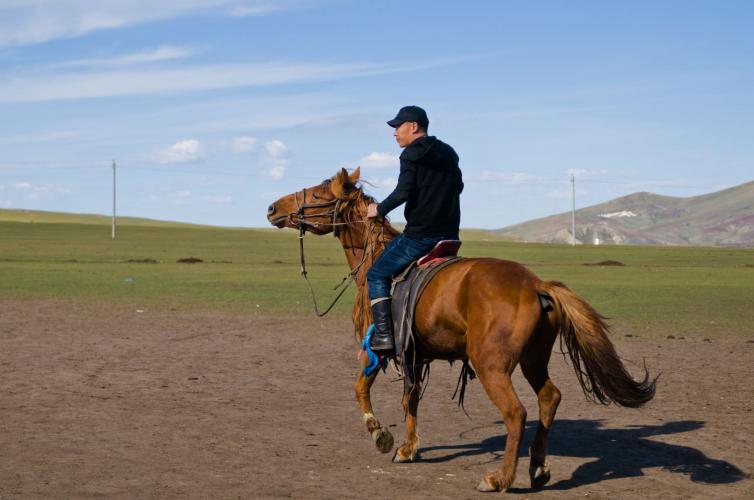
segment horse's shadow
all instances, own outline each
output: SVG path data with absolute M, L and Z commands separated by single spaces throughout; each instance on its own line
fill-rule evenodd
M 559 420 L 554 423 L 549 436 L 548 454 L 556 456 L 594 458 L 576 469 L 571 477 L 547 486 L 551 490 L 565 490 L 610 479 L 642 476 L 645 468 L 661 468 L 670 472 L 687 474 L 692 482 L 708 484 L 721 484 L 734 483 L 748 476 L 736 466 L 726 461 L 708 457 L 701 451 L 692 447 L 663 443 L 648 438 L 697 430 L 704 426 L 704 422 L 696 421 L 668 422 L 660 425 L 634 426 L 627 428 L 603 428 L 601 420 Z M 459 457 L 492 454 L 494 460 L 501 459 L 506 437 L 494 436 L 477 443 L 421 448 L 422 455 L 434 455 L 443 451 L 450 452 L 441 456 L 422 457 L 421 461 L 431 463 L 446 462 Z M 527 422 L 520 454 L 526 456 L 538 422 Z M 479 427 L 464 432 L 458 437 L 462 438 Z M 499 429 L 503 422 L 497 422 L 494 427 Z

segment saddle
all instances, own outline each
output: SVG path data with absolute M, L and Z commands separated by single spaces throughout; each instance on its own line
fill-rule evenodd
M 461 245 L 461 240 L 442 240 L 427 254 L 411 264 L 402 272 L 393 278 L 392 287 L 392 307 L 393 327 L 396 350 L 396 361 L 404 376 L 404 385 L 411 387 L 415 382 L 413 375 L 413 368 L 423 361 L 416 357 L 416 343 L 414 337 L 414 313 L 419 300 L 425 288 L 440 270 L 462 259 L 457 253 Z
M 419 300 L 425 288 L 440 270 L 465 258 L 456 255 L 462 243 L 458 240 L 442 240 L 430 252 L 411 264 L 401 273 L 393 278 L 392 287 L 392 305 L 391 309 L 393 320 L 395 349 L 395 363 L 403 375 L 405 394 L 409 392 L 429 375 L 429 364 L 417 351 L 418 343 L 415 336 L 414 325 L 414 313 Z M 458 405 L 463 409 L 465 387 L 468 379 L 473 379 L 477 376 L 465 358 L 453 398 L 459 393 Z M 554 301 L 547 293 L 539 293 L 540 308 L 546 313 L 554 309 Z

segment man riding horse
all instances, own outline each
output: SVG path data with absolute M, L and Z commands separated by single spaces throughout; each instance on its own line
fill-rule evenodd
M 395 208 L 405 203 L 404 214 L 407 222 L 403 233 L 391 240 L 367 274 L 368 289 L 375 329 L 370 345 L 377 354 L 388 355 L 393 353 L 395 348 L 391 310 L 391 278 L 417 259 L 429 252 L 441 240 L 457 240 L 459 235 L 460 213 L 460 195 L 463 189 L 462 175 L 458 163 L 459 158 L 453 148 L 428 133 L 429 122 L 425 110 L 416 106 L 407 106 L 400 109 L 395 118 L 386 123 L 394 128 L 395 141 L 404 149 L 400 157 L 400 172 L 397 185 L 393 192 L 379 204 L 373 203 L 368 206 L 367 218 L 384 217 Z
M 413 317 L 413 333 L 421 350 L 408 373 L 418 384 L 404 384 L 405 440 L 395 451 L 395 463 L 415 462 L 419 452 L 418 407 L 421 396 L 421 367 L 433 360 L 458 360 L 473 368 L 487 395 L 498 409 L 506 429 L 505 449 L 500 465 L 486 474 L 476 488 L 480 491 L 506 491 L 514 482 L 528 413 L 516 393 L 511 376 L 518 367 L 536 395 L 539 420 L 530 450 L 529 474 L 532 488 L 541 488 L 551 479 L 547 455 L 548 438 L 562 394 L 549 376 L 548 366 L 556 338 L 560 337 L 562 349 L 568 355 L 584 394 L 597 402 L 635 408 L 646 404 L 655 395 L 656 381 L 645 368 L 643 378 L 634 379 L 615 350 L 603 317 L 587 302 L 561 282 L 542 280 L 520 263 L 488 257 L 468 257 L 441 268 L 418 297 Z M 429 249 L 439 237 L 456 237 L 459 217 L 458 198 L 462 185 L 454 151 L 434 138 L 426 137 L 426 115 L 416 112 L 396 116 L 396 139 L 406 149 L 401 156 L 401 180 L 395 193 L 379 206 L 361 187 L 359 168 L 349 174 L 345 169 L 316 185 L 281 197 L 269 206 L 267 216 L 272 226 L 298 229 L 302 238 L 306 229 L 317 235 L 335 234 L 343 248 L 352 279 L 359 287 L 352 312 L 354 329 L 359 341 L 370 335 L 370 298 L 390 297 L 389 275 Z M 363 350 L 358 358 L 361 365 L 354 388 L 363 423 L 380 453 L 391 452 L 395 441 L 389 429 L 376 417 L 369 392 L 380 370 L 365 370 L 374 360 Z M 408 225 L 403 236 L 384 219 L 375 218 L 364 224 L 370 204 L 372 216 L 383 214 L 405 201 Z M 375 304 L 377 322 L 390 348 L 390 307 L 380 306 L 385 300 Z M 373 286 L 382 275 L 382 286 Z M 370 268 L 374 265 L 378 270 L 373 277 Z

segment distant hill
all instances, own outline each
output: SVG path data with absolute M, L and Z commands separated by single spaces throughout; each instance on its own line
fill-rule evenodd
M 0 222 L 43 223 L 78 224 L 111 225 L 111 216 L 92 214 L 83 214 L 15 209 L 0 209 Z M 237 228 L 213 226 L 130 217 L 117 217 L 118 226 L 181 227 L 232 229 L 245 229 Z M 461 229 L 461 239 L 467 241 L 509 241 L 511 238 L 500 235 L 488 230 L 470 229 Z M 253 229 L 264 230 L 277 231 L 277 229 L 271 226 Z M 394 224 L 399 229 L 403 230 L 403 224 Z
M 57 223 L 80 224 L 110 225 L 112 220 L 111 216 L 91 214 L 83 214 L 17 209 L 0 209 L 0 221 L 5 222 L 40 223 Z M 194 224 L 154 220 L 145 218 L 127 217 L 119 217 L 117 219 L 117 225 L 132 226 L 184 227 L 211 227 Z
M 576 211 L 576 234 L 578 243 L 593 244 L 597 238 L 601 244 L 673 245 L 725 246 L 754 247 L 754 181 L 735 187 L 703 195 L 685 198 L 663 196 L 645 192 L 636 193 Z M 559 214 L 506 227 L 494 232 L 520 241 L 560 243 L 571 243 L 571 212 Z

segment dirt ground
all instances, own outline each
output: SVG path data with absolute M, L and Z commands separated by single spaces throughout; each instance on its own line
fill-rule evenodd
M 502 420 L 477 381 L 470 382 L 465 399 L 469 418 L 450 399 L 461 367 L 435 362 L 419 414 L 420 460 L 415 464 L 394 465 L 389 454 L 379 454 L 363 427 L 352 389 L 356 371 L 355 348 L 348 319 L 305 316 L 236 315 L 143 310 L 133 307 L 30 300 L 0 300 L 0 498 L 140 498 L 490 498 L 473 490 L 487 469 L 498 466 L 505 440 Z M 516 483 L 507 496 L 515 498 L 750 498 L 754 497 L 754 387 L 751 382 L 754 360 L 754 337 L 737 341 L 628 338 L 616 334 L 616 344 L 624 358 L 640 365 L 643 356 L 651 370 L 662 372 L 655 400 L 640 411 L 587 403 L 568 364 L 556 354 L 550 370 L 564 397 L 550 439 L 551 482 L 541 491 L 529 490 L 527 450 L 522 448 Z M 399 445 L 404 434 L 400 401 L 402 385 L 390 369 L 376 384 L 373 393 L 376 415 L 390 427 Z M 533 394 L 517 370 L 516 388 L 529 413 L 524 447 L 532 440 L 537 412 Z

